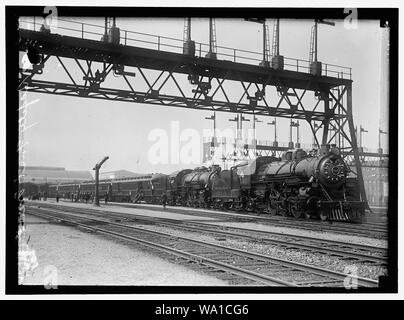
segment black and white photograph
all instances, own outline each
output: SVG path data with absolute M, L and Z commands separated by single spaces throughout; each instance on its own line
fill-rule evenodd
M 397 261 L 398 55 L 398 8 L 282 8 L 269 6 L 260 8 L 168 7 L 164 8 L 122 7 L 111 7 L 6 6 L 7 172 L 7 256 L 6 289 L 13 293 L 131 293 L 397 293 Z M 242 305 L 231 309 L 236 314 L 246 312 Z M 163 306 L 156 314 L 171 315 Z M 177 310 L 184 318 L 189 310 Z

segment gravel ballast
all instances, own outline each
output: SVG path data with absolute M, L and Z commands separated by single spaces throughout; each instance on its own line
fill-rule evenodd
M 340 234 L 327 231 L 314 231 L 290 227 L 281 227 L 268 224 L 264 224 L 257 222 L 232 222 L 219 220 L 214 218 L 203 216 L 180 214 L 164 211 L 163 209 L 160 211 L 143 209 L 141 206 L 137 207 L 134 205 L 130 208 L 115 205 L 101 206 L 102 207 L 97 207 L 97 210 L 119 212 L 127 214 L 135 214 L 144 215 L 152 217 L 168 218 L 172 219 L 202 221 L 205 223 L 211 223 L 217 225 L 246 228 L 253 230 L 258 230 L 274 232 L 278 232 L 286 234 L 306 236 L 319 239 L 333 240 L 379 247 L 383 248 L 387 248 L 387 241 L 382 239 L 378 239 L 353 235 Z M 66 202 L 59 202 L 59 205 L 90 209 L 95 207 L 89 204 Z M 40 205 L 42 201 L 36 201 L 31 203 L 35 205 Z M 50 200 L 44 203 L 55 203 L 55 200 Z M 184 212 L 186 208 L 181 208 L 181 211 Z M 205 212 L 207 210 L 200 210 L 201 212 Z M 225 215 L 230 215 L 230 213 L 226 213 Z
M 288 249 L 269 244 L 264 244 L 234 239 L 227 239 L 223 237 L 217 238 L 208 234 L 188 232 L 181 230 L 177 230 L 170 228 L 157 226 L 145 225 L 143 229 L 158 231 L 171 234 L 171 235 L 187 237 L 201 241 L 209 242 L 247 251 L 267 255 L 267 256 L 295 262 L 317 266 L 344 273 L 347 269 L 346 268 L 356 267 L 358 272 L 358 276 L 377 280 L 380 275 L 385 275 L 387 271 L 386 267 L 366 263 L 340 259 L 340 258 L 319 253 L 315 253 L 302 250 Z

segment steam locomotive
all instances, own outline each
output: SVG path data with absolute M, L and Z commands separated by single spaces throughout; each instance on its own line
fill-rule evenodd
M 258 157 L 253 160 L 241 162 L 227 170 L 223 170 L 217 165 L 177 171 L 169 175 L 161 174 L 146 175 L 141 177 L 100 181 L 101 196 L 108 197 L 109 201 L 130 202 L 161 203 L 164 193 L 169 205 L 179 205 L 183 206 L 241 211 L 250 211 L 275 215 L 311 218 L 318 218 L 322 220 L 347 221 L 360 221 L 364 213 L 365 203 L 360 200 L 356 178 L 350 177 L 350 169 L 342 158 L 339 149 L 324 144 L 319 150 L 313 150 L 308 153 L 301 149 L 290 150 L 284 153 L 281 158 L 270 156 Z M 94 189 L 94 181 L 80 184 L 58 185 L 49 186 L 48 197 L 60 196 L 78 198 L 84 193 L 92 193 Z

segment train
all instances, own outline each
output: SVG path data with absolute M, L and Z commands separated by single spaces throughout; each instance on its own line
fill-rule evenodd
M 314 218 L 323 220 L 360 222 L 364 215 L 366 204 L 360 197 L 357 179 L 350 171 L 349 167 L 342 157 L 338 148 L 328 145 L 323 145 L 318 149 L 307 151 L 299 148 L 286 151 L 281 157 L 269 156 L 260 156 L 252 160 L 242 161 L 228 169 L 224 170 L 218 165 L 179 170 L 170 174 L 149 174 L 132 178 L 105 180 L 99 181 L 99 193 L 101 198 L 107 198 L 108 201 L 159 204 L 164 200 L 168 205 L 250 212 L 262 214 L 288 216 L 295 218 Z M 85 195 L 93 195 L 95 188 L 94 181 L 83 182 L 85 183 L 49 185 L 47 191 L 47 197 L 62 197 L 76 201 Z

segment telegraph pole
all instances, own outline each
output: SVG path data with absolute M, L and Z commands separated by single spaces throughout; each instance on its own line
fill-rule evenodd
M 93 169 L 94 171 L 95 169 L 95 197 L 94 206 L 100 207 L 99 200 L 99 171 L 103 163 L 109 159 L 108 155 L 101 160 L 101 161 L 97 163 Z
M 253 124 L 254 144 L 256 145 L 257 140 L 256 137 L 256 123 L 260 123 L 264 121 L 260 120 L 254 115 L 253 120 Z
M 381 140 L 381 136 L 382 134 L 386 134 L 388 133 L 384 131 L 379 128 L 378 143 L 378 153 L 381 154 L 383 153 L 382 145 Z
M 273 145 L 274 147 L 278 147 L 277 136 L 277 127 L 276 118 L 273 118 L 275 119 L 271 122 L 266 123 L 269 125 L 274 125 L 274 138 Z
M 362 133 L 365 133 L 369 131 L 367 130 L 365 130 L 360 124 L 360 131 L 359 144 L 360 152 L 363 152 L 363 147 L 362 142 L 363 144 L 362 137 Z
M 213 115 L 209 117 L 205 117 L 205 119 L 209 120 L 213 120 L 213 137 L 211 143 L 211 156 L 215 155 L 214 154 L 215 147 L 217 143 L 216 142 L 216 112 L 213 112 Z
M 294 148 L 293 137 L 293 127 L 296 127 L 297 129 L 297 139 L 296 148 L 300 148 L 299 137 L 299 127 L 300 125 L 298 121 L 294 122 L 291 118 L 290 125 L 290 136 L 289 143 L 288 147 L 290 148 Z

